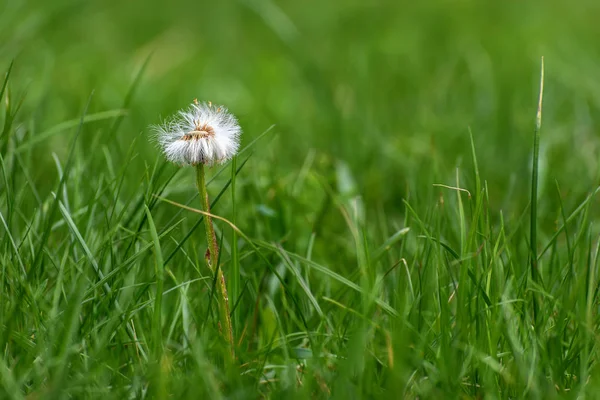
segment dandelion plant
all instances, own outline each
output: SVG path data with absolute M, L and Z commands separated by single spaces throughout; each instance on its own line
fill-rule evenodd
M 154 127 L 156 140 L 167 160 L 182 166 L 194 166 L 196 171 L 196 183 L 199 193 L 202 207 L 205 212 L 205 224 L 208 247 L 205 256 L 206 263 L 211 272 L 216 275 L 217 284 L 219 291 L 218 304 L 220 319 L 220 329 L 226 341 L 231 348 L 231 354 L 234 355 L 233 344 L 233 332 L 230 314 L 229 301 L 224 273 L 219 267 L 219 248 L 210 212 L 210 206 L 207 189 L 205 167 L 223 163 L 231 159 L 238 152 L 241 129 L 236 118 L 223 106 L 216 106 L 211 103 L 200 103 L 196 99 L 187 110 L 182 110 L 162 124 Z

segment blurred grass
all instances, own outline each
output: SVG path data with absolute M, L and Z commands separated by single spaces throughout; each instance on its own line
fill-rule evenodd
M 598 387 L 596 352 L 598 317 L 598 216 L 600 92 L 597 70 L 600 63 L 600 4 L 592 0 L 503 2 L 447 1 L 257 1 L 209 2 L 0 0 L 0 72 L 14 62 L 0 114 L 0 218 L 0 297 L 0 398 L 176 397 L 299 397 L 514 398 L 593 397 Z M 223 238 L 222 264 L 229 280 L 240 367 L 227 370 L 220 361 L 226 348 L 218 338 L 209 272 L 202 263 L 205 249 L 198 215 L 158 200 L 156 195 L 197 208 L 192 170 L 166 165 L 148 139 L 147 127 L 197 98 L 224 104 L 241 119 L 244 147 L 275 125 L 237 160 L 237 166 L 214 170 L 209 188 L 216 214 L 234 221 L 244 235 L 232 234 L 226 223 L 216 225 Z M 533 133 L 537 101 L 539 61 L 543 54 L 547 63 L 537 205 L 540 282 L 529 282 L 529 211 Z M 156 264 L 165 261 L 161 327 L 156 327 Z M 532 292 L 540 299 L 539 319 L 533 320 Z

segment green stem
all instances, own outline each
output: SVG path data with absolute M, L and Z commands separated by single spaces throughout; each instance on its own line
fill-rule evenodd
M 209 268 L 213 274 L 217 273 L 217 284 L 220 294 L 218 301 L 221 331 L 226 341 L 230 345 L 232 360 L 234 357 L 234 349 L 233 332 L 230 315 L 229 306 L 229 301 L 225 278 L 222 269 L 218 266 L 219 256 L 219 250 L 215 232 L 211 217 L 205 214 L 204 218 L 208 248 L 206 255 L 206 260 Z M 203 211 L 210 214 L 210 206 L 207 189 L 204 164 L 198 164 L 196 167 L 196 182 L 199 192 Z

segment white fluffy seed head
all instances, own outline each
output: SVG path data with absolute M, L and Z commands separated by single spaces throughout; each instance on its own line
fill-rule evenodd
M 152 126 L 155 140 L 168 160 L 179 165 L 197 165 L 201 163 L 211 165 L 225 162 L 233 157 L 238 152 L 241 129 L 236 118 L 223 106 L 217 106 L 210 103 L 199 103 L 195 101 L 188 109 L 180 111 L 160 125 Z

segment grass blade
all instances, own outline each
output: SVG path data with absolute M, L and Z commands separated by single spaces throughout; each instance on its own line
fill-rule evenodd
M 544 59 L 542 56 L 541 61 L 540 81 L 539 94 L 533 145 L 533 160 L 532 171 L 530 219 L 530 249 L 531 271 L 531 276 L 534 283 L 539 283 L 537 248 L 537 213 L 538 191 L 539 165 L 539 151 L 540 133 L 542 118 L 543 88 L 544 90 Z M 537 315 L 537 305 L 534 295 L 534 320 Z
M 75 154 L 75 148 L 83 127 L 86 114 L 93 96 L 93 91 L 89 97 L 83 111 L 76 134 L 72 141 L 69 151 L 67 160 L 62 177 L 55 192 L 56 194 L 50 209 L 47 215 L 41 239 L 36 250 L 32 265 L 32 270 L 38 271 L 41 264 L 45 247 L 49 237 L 54 217 L 59 207 L 59 203 L 63 187 L 65 184 L 70 172 Z
M 127 110 L 119 109 L 114 110 L 110 110 L 87 115 L 82 118 L 79 118 L 63 122 L 30 138 L 24 143 L 16 147 L 15 152 L 21 152 L 31 148 L 45 140 L 56 135 L 78 126 L 83 121 L 84 124 L 100 121 L 117 117 L 122 117 L 127 115 Z
M 535 127 L 534 134 L 533 153 L 532 176 L 531 191 L 530 226 L 531 275 L 534 282 L 537 282 L 538 275 L 537 266 L 537 212 L 538 190 L 539 166 L 539 151 L 540 133 L 542 117 L 542 109 L 544 82 L 544 60 L 542 56 L 541 62 L 540 85 Z
M 155 352 L 157 361 L 161 361 L 162 353 L 162 300 L 164 280 L 164 265 L 161 247 L 157 231 L 149 208 L 145 205 L 145 210 L 147 217 L 149 227 L 154 246 L 155 256 L 156 293 L 154 308 L 154 315 L 153 328 Z
M 5 78 L 4 78 L 2 86 L 0 90 L 0 100 L 2 99 L 8 83 L 11 73 L 14 63 L 14 59 L 9 65 L 9 67 L 6 73 L 5 74 Z

